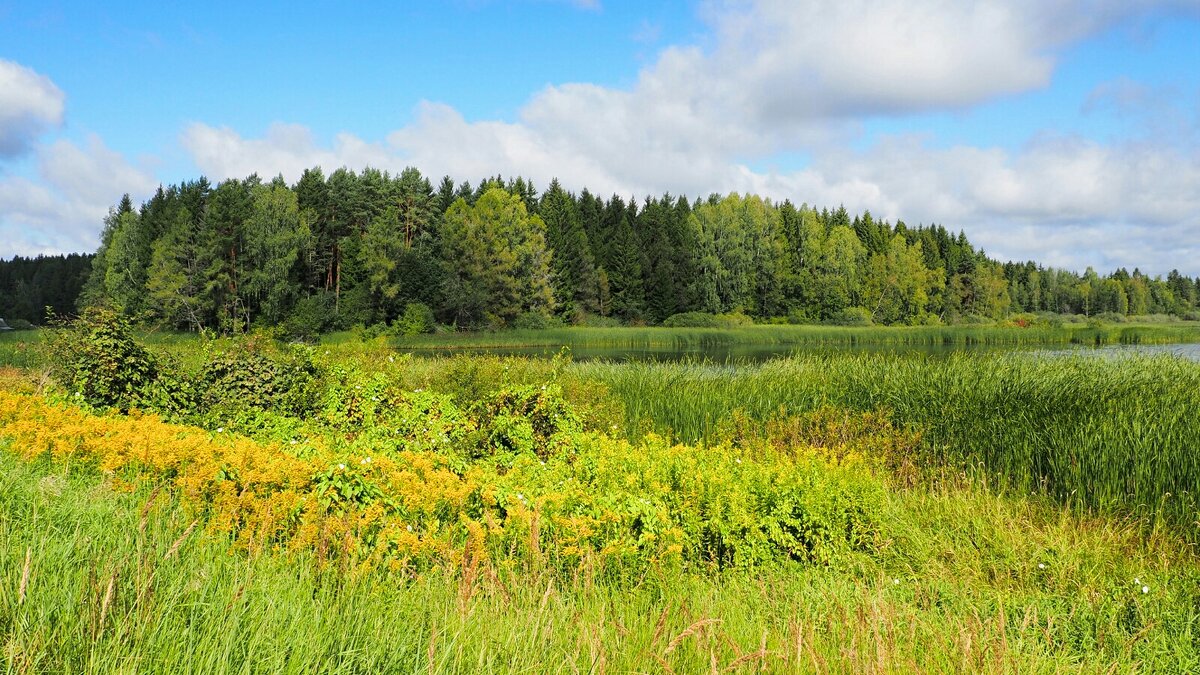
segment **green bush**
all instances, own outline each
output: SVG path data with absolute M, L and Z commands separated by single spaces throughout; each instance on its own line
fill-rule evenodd
M 692 328 L 733 328 L 743 326 L 752 325 L 753 320 L 741 313 L 717 314 L 702 312 L 686 312 L 672 315 L 662 322 L 662 326 L 667 327 Z
M 301 298 L 282 325 L 283 331 L 288 337 L 308 339 L 312 339 L 333 328 L 335 319 L 335 303 L 333 295 L 328 293 L 320 293 Z
M 156 359 L 141 345 L 132 338 L 128 319 L 113 311 L 99 308 L 90 308 L 74 321 L 55 321 L 43 345 L 55 379 L 73 396 L 94 407 L 126 410 L 144 406 L 152 386 L 159 377 L 159 367 Z
M 222 411 L 248 409 L 271 410 L 293 414 L 303 414 L 313 409 L 315 402 L 315 383 L 316 369 L 312 361 L 310 351 L 305 347 L 290 347 L 280 353 L 274 353 L 262 344 L 261 338 L 234 339 L 229 346 L 211 354 L 204 365 L 199 378 L 205 407 Z
M 409 336 L 434 332 L 436 324 L 434 314 L 430 307 L 422 303 L 408 303 L 405 308 L 405 313 L 396 321 L 395 328 L 400 335 Z
M 538 312 L 525 312 L 516 318 L 513 322 L 511 327 L 520 330 L 542 330 L 550 328 L 559 327 L 563 324 L 560 321 L 546 314 Z
M 851 307 L 839 311 L 828 318 L 825 323 L 829 325 L 844 326 L 869 326 L 873 324 L 871 312 L 865 308 L 859 307 Z
M 481 406 L 480 427 L 485 437 L 479 449 L 485 454 L 507 453 L 516 454 L 534 453 L 543 459 L 552 456 L 561 445 L 565 435 L 581 431 L 582 425 L 580 417 L 562 395 L 562 390 L 556 383 L 507 388 L 491 395 Z

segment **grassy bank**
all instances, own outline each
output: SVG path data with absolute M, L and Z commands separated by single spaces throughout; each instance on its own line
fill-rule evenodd
M 0 654 L 9 672 L 704 672 L 1193 672 L 1200 668 L 1200 564 L 1196 555 L 1200 364 L 1169 357 L 1093 358 L 987 354 L 949 356 L 829 354 L 750 364 L 580 362 L 487 356 L 418 358 L 397 354 L 386 341 L 333 340 L 315 347 L 157 336 L 146 353 L 110 336 L 104 342 L 155 364 L 154 379 L 114 388 L 129 361 L 106 349 L 90 355 L 112 378 L 105 387 L 85 387 L 95 368 L 76 369 L 67 390 L 39 369 L 0 368 Z
M 1036 502 L 993 496 L 965 487 L 925 493 L 893 492 L 881 508 L 891 544 L 880 557 L 846 557 L 833 564 L 713 575 L 654 572 L 633 583 L 483 565 L 470 575 L 453 569 L 412 577 L 379 570 L 359 575 L 321 566 L 307 553 L 232 554 L 227 538 L 190 525 L 196 516 L 169 491 L 155 494 L 149 484 L 132 490 L 91 471 L 42 462 L 26 463 L 0 452 L 0 630 L 8 672 L 557 672 L 700 671 L 771 672 L 1191 672 L 1200 667 L 1199 571 L 1194 559 L 1163 537 L 1144 541 L 1136 529 L 1113 520 L 1080 519 Z

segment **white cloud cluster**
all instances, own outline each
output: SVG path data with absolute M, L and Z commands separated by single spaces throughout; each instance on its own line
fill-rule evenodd
M 114 205 L 125 192 L 139 198 L 148 196 L 158 183 L 148 171 L 134 166 L 104 144 L 99 137 L 92 135 L 82 147 L 66 140 L 59 140 L 35 149 L 39 180 L 18 176 L 0 176 L 0 256 L 48 254 L 73 251 L 93 251 L 98 245 L 100 225 L 110 206 Z
M 46 129 L 60 125 L 63 120 L 65 96 L 61 90 L 48 78 L 12 61 L 0 59 L 0 159 L 24 154 L 31 149 L 35 141 Z

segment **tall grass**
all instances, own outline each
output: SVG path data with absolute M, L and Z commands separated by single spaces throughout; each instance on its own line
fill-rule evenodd
M 1200 324 L 1169 325 L 1155 324 L 1114 324 L 1097 326 L 1030 327 L 1026 328 L 987 326 L 889 327 L 850 327 L 761 325 L 736 328 L 690 328 L 634 327 L 599 328 L 573 327 L 552 329 L 425 335 L 397 339 L 400 346 L 413 348 L 446 349 L 477 347 L 564 346 L 631 348 L 667 347 L 672 348 L 720 347 L 741 344 L 764 344 L 830 346 L 850 346 L 862 344 L 926 346 L 951 345 L 1048 345 L 1160 344 L 1200 341 Z
M 584 568 L 567 580 L 499 568 L 412 578 L 376 570 L 366 575 L 315 566 L 310 556 L 269 553 L 251 557 L 231 553 L 225 541 L 190 525 L 195 519 L 170 493 L 143 486 L 132 492 L 93 472 L 20 462 L 0 450 L 0 655 L 7 673 L 205 672 L 438 673 L 495 672 L 820 672 L 1195 672 L 1200 662 L 1194 642 L 1200 575 L 1195 561 L 1165 540 L 1146 541 L 1120 521 L 1092 521 L 1054 512 L 1024 500 L 1009 500 L 971 491 L 897 496 L 886 512 L 895 552 L 880 561 L 861 559 L 836 567 L 794 566 L 779 574 L 704 576 L 653 574 L 630 586 L 595 581 Z
M 889 411 L 895 421 L 923 431 L 923 461 L 984 470 L 1004 485 L 1023 491 L 1044 491 L 1064 501 L 1089 508 L 1132 510 L 1163 515 L 1189 529 L 1192 540 L 1200 540 L 1196 494 L 1200 483 L 1200 364 L 1168 356 L 1139 356 L 1114 359 L 991 354 L 955 355 L 945 358 L 851 354 L 806 355 L 762 364 L 727 364 L 581 363 L 572 372 L 607 384 L 626 406 L 626 431 L 632 436 L 649 429 L 687 441 L 711 439 L 735 409 L 761 420 L 787 412 L 810 411 L 826 406 Z

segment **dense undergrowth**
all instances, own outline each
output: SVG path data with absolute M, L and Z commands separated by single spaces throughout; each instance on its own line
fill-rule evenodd
M 18 672 L 227 670 L 304 672 L 562 670 L 983 671 L 1191 671 L 1200 667 L 1200 568 L 1195 559 L 1195 457 L 1200 366 L 1170 359 L 1092 360 L 988 356 L 944 359 L 821 355 L 758 366 L 611 364 L 488 357 L 420 359 L 396 355 L 381 342 L 305 347 L 251 338 L 140 345 L 114 316 L 93 315 L 47 340 L 49 371 L 0 369 L 0 631 L 8 670 Z

